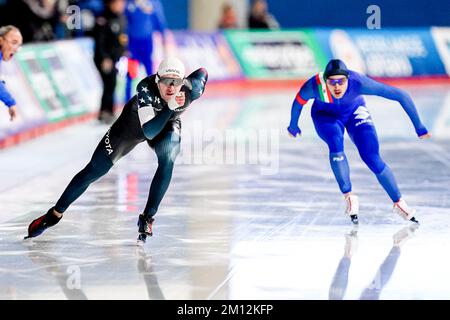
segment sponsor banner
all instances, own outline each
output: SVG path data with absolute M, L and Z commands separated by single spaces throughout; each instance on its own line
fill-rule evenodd
M 17 53 L 16 58 L 26 76 L 35 96 L 36 96 L 39 104 L 46 114 L 48 119 L 51 121 L 58 121 L 66 116 L 64 101 L 60 100 L 60 94 L 51 74 L 51 70 L 45 60 L 54 56 L 54 50 L 51 49 L 51 44 L 40 45 L 35 45 L 25 46 Z
M 436 45 L 438 51 L 442 61 L 444 65 L 448 75 L 450 76 L 450 27 L 444 28 L 433 27 L 431 30 L 432 35 Z
M 349 69 L 366 74 L 366 66 L 364 58 L 362 54 L 346 31 L 337 29 L 318 29 L 314 30 L 314 38 L 315 36 L 327 58 L 327 62 L 333 58 L 338 58 L 344 61 Z M 325 67 L 326 63 L 321 66 L 322 71 Z
M 447 74 L 440 58 L 429 29 L 422 28 L 418 29 L 395 29 L 368 30 L 362 29 L 334 30 L 330 30 L 328 42 L 332 56 L 343 60 L 348 63 L 348 67 L 374 77 L 388 77 L 437 76 L 442 76 Z M 322 32 L 319 41 L 324 45 L 324 36 Z
M 0 142 L 7 137 L 16 134 L 21 133 L 49 122 L 57 122 L 73 116 L 80 116 L 98 109 L 102 88 L 101 80 L 92 59 L 93 43 L 91 39 L 83 39 L 48 43 L 26 45 L 17 53 L 11 62 L 2 62 L 2 72 L 0 78 L 6 81 L 9 90 L 17 102 L 18 116 L 14 122 L 10 122 L 7 109 L 2 106 L 0 122 Z
M 261 79 L 285 79 L 306 78 L 319 71 L 320 66 L 324 64 L 325 56 L 313 37 L 311 32 L 307 30 L 275 31 L 245 31 L 231 30 L 224 33 L 237 57 L 247 77 Z
M 63 68 L 58 68 L 57 75 L 54 68 L 53 70 L 54 77 L 60 85 L 60 89 L 69 101 L 70 109 L 72 114 L 77 114 L 99 110 L 99 103 L 102 93 L 102 82 L 93 60 L 93 41 L 90 39 L 81 39 L 72 41 L 60 41 L 55 44 L 56 51 Z
M 68 71 L 65 64 L 63 62 L 62 55 L 60 56 L 57 49 L 59 47 L 64 55 L 69 54 L 70 59 L 70 49 L 76 48 L 75 44 L 66 46 L 63 44 L 54 43 L 54 44 L 44 46 L 38 51 L 39 57 L 39 62 L 49 78 L 57 96 L 63 107 L 65 112 L 65 117 L 68 117 L 82 114 L 85 110 L 85 108 L 75 84 L 74 78 Z M 82 69 L 78 71 L 78 75 L 82 75 Z M 63 50 L 67 48 L 68 50 Z
M 153 73 L 155 73 L 159 64 L 166 55 L 174 55 L 181 59 L 185 65 L 187 74 L 201 67 L 208 69 L 209 81 L 217 81 L 239 79 L 244 76 L 239 63 L 236 59 L 223 34 L 217 32 L 211 33 L 176 31 L 166 31 L 165 47 L 163 43 L 162 35 L 158 32 L 153 33 L 153 54 L 152 52 Z M 116 98 L 116 102 L 124 103 L 127 64 L 126 59 L 122 59 L 118 64 L 119 72 L 115 94 Z M 147 75 L 144 66 L 140 64 L 138 72 L 138 76 L 132 81 L 132 88 L 136 88 L 137 84 Z
M 40 108 L 39 103 L 34 95 L 31 87 L 29 84 L 16 59 L 6 62 L 2 61 L 1 68 L 2 68 L 0 78 L 6 82 L 7 89 L 12 95 L 16 101 L 16 107 L 18 115 L 16 119 L 11 123 L 8 109 L 0 102 L 0 140 L 8 136 L 27 129 L 34 126 L 47 122 L 44 111 Z
M 229 46 L 223 34 L 218 32 L 211 33 L 201 32 L 196 32 L 174 31 L 167 36 L 167 51 L 176 55 L 185 63 L 187 73 L 191 72 L 201 67 L 207 68 L 210 80 L 224 80 L 237 79 L 242 77 L 242 72 L 239 64 Z M 158 63 L 162 60 L 163 56 L 162 50 L 155 50 L 154 55 L 155 71 Z M 155 37 L 155 42 L 162 42 L 160 37 Z M 157 45 L 154 47 L 162 47 Z

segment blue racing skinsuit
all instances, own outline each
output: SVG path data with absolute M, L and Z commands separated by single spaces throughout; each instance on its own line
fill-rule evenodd
M 314 99 L 311 114 L 315 128 L 319 136 L 329 146 L 329 158 L 332 169 L 342 194 L 352 191 L 348 164 L 344 149 L 344 141 L 343 137 L 345 128 L 356 146 L 362 159 L 374 174 L 391 199 L 396 202 L 402 197 L 391 170 L 381 158 L 379 152 L 379 144 L 373 121 L 365 103 L 363 95 L 375 95 L 399 102 L 411 120 L 418 137 L 428 133 L 420 119 L 415 106 L 409 95 L 400 89 L 378 82 L 368 77 L 353 71 L 349 71 L 348 88 L 343 97 L 339 99 L 334 98 L 328 88 L 321 72 L 304 83 L 294 100 L 291 111 L 291 119 L 288 131 L 294 136 L 301 133 L 297 123 L 303 107 L 309 99 Z

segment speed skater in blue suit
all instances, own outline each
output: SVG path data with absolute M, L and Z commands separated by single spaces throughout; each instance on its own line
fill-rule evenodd
M 324 71 L 317 74 L 305 82 L 295 97 L 291 111 L 291 118 L 288 131 L 293 138 L 301 134 L 298 122 L 303 106 L 311 99 L 315 99 L 310 110 L 314 126 L 319 136 L 327 145 L 329 149 L 329 160 L 333 173 L 346 202 L 346 212 L 354 224 L 358 224 L 359 203 L 358 198 L 352 191 L 349 165 L 344 150 L 344 132 L 346 128 L 351 140 L 355 144 L 362 159 L 373 173 L 393 202 L 393 211 L 405 219 L 414 222 L 418 222 L 415 216 L 415 211 L 408 206 L 403 198 L 391 169 L 383 160 L 380 155 L 378 137 L 369 111 L 366 106 L 363 95 L 375 95 L 399 102 L 410 119 L 415 129 L 417 136 L 422 139 L 432 137 L 430 133 L 421 121 L 414 103 L 408 94 L 402 90 L 379 82 L 347 68 L 343 61 L 335 59 L 329 61 Z

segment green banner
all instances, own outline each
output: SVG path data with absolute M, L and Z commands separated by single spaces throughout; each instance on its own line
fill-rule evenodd
M 309 30 L 305 29 L 301 30 L 267 31 L 250 31 L 230 30 L 225 32 L 225 36 L 239 61 L 247 77 L 255 79 L 286 79 L 307 78 L 319 71 L 319 67 L 325 64 L 325 55 Z
M 54 122 L 69 117 L 82 114 L 86 112 L 86 108 L 81 101 L 63 64 L 63 60 L 59 55 L 53 43 L 51 44 L 41 44 L 23 47 L 16 57 L 19 64 L 26 76 L 40 105 L 45 112 L 49 121 Z

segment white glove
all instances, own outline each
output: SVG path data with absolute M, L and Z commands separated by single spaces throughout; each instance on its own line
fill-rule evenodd
M 174 110 L 180 107 L 178 103 L 177 103 L 175 98 L 176 98 L 175 94 L 168 102 L 168 106 L 170 110 Z

